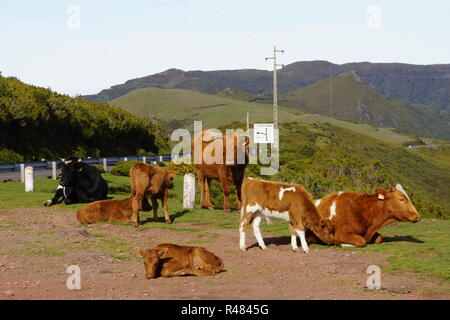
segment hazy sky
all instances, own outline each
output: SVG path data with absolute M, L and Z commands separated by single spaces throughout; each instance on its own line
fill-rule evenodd
M 4 76 L 15 76 L 28 83 L 51 88 L 59 92 L 70 94 L 90 94 L 131 79 L 175 68 L 186 70 L 209 70 L 249 68 L 270 69 L 271 65 L 264 58 L 271 55 L 272 47 L 276 45 L 286 51 L 280 58 L 280 63 L 288 64 L 299 60 L 326 60 L 336 63 L 364 61 L 377 62 L 399 62 L 421 64 L 450 63 L 450 0 L 371 1 L 361 0 L 325 1 L 281 0 L 277 1 L 255 0 L 141 0 L 71 0 L 10 1 L 0 0 L 0 70 Z

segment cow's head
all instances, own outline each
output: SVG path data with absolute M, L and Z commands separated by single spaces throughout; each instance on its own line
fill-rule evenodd
M 320 235 L 321 240 L 327 243 L 327 244 L 331 244 L 334 243 L 334 226 L 331 221 L 332 220 L 326 219 L 321 219 L 320 223 L 321 233 L 321 237 Z
M 84 163 L 79 160 L 74 160 L 70 161 L 66 161 L 62 167 L 62 171 L 60 181 L 60 185 L 64 187 L 72 186 L 74 185 L 77 178 L 77 177 L 84 176 L 86 172 L 87 164 Z
M 378 189 L 375 190 L 379 201 L 384 201 L 386 210 L 391 217 L 399 221 L 412 222 L 417 222 L 420 220 L 420 216 L 407 194 L 401 185 L 397 183 L 390 188 L 390 190 Z
M 175 171 L 171 170 L 167 170 L 166 172 L 165 179 L 165 184 L 168 189 L 172 189 L 174 185 L 173 183 L 174 177 L 175 177 L 177 173 Z
M 136 256 L 143 258 L 146 275 L 146 278 L 149 279 L 155 278 L 158 276 L 160 264 L 160 261 L 166 257 L 168 250 L 167 246 L 166 248 L 141 250 L 141 248 L 135 248 Z

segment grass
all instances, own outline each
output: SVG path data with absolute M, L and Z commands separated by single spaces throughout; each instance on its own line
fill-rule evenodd
M 335 248 L 339 250 L 369 251 L 385 253 L 391 255 L 387 259 L 390 266 L 389 270 L 408 270 L 429 276 L 434 276 L 450 281 L 450 220 L 424 219 L 417 224 L 405 223 L 395 223 L 380 230 L 386 242 L 379 245 L 369 245 L 363 249 L 349 248 Z M 164 223 L 146 223 L 138 230 L 159 229 L 164 229 L 183 232 L 198 232 L 198 240 L 192 240 L 192 244 L 204 244 L 212 237 L 216 238 L 221 236 L 212 230 L 227 229 L 236 230 L 236 242 L 238 235 L 239 212 L 235 211 L 228 213 L 220 209 L 206 210 L 196 208 L 192 210 L 184 210 L 180 201 L 182 192 L 182 176 L 177 176 L 175 181 L 174 198 L 170 200 L 169 205 L 171 216 L 174 222 L 171 226 Z M 109 235 L 95 233 L 93 237 L 79 243 L 75 243 L 62 240 L 53 242 L 45 247 L 39 242 L 28 243 L 24 244 L 26 251 L 31 254 L 44 254 L 48 256 L 61 256 L 69 252 L 84 250 L 94 247 L 99 251 L 112 254 L 119 259 L 125 259 L 132 256 L 129 246 L 121 240 L 113 238 Z M 0 209 L 7 209 L 21 207 L 41 206 L 44 201 L 52 196 L 52 192 L 57 185 L 56 181 L 45 179 L 36 179 L 36 192 L 25 194 L 23 184 L 16 182 L 6 182 L 0 184 Z M 272 218 L 272 224 L 261 223 L 263 236 L 269 237 L 269 232 L 278 237 L 289 237 L 288 223 Z M 129 178 L 112 176 L 108 174 L 103 174 L 110 185 L 129 185 Z M 67 206 L 60 204 L 58 208 L 76 210 L 85 204 L 79 204 Z M 141 220 L 151 218 L 152 213 L 141 213 Z M 126 197 L 124 194 L 110 194 L 115 199 Z M 316 248 L 326 248 L 319 245 L 311 245 Z M 128 224 L 115 223 L 128 228 Z M 162 210 L 158 212 L 161 219 Z M 43 237 L 51 235 L 43 233 Z

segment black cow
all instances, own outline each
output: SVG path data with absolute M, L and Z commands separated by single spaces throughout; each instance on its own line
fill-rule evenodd
M 43 205 L 50 206 L 56 204 L 62 201 L 66 204 L 79 203 L 86 203 L 106 199 L 108 188 L 107 182 L 102 178 L 98 169 L 83 162 L 75 158 L 72 158 L 61 165 L 62 171 L 60 182 L 53 199 L 46 201 Z

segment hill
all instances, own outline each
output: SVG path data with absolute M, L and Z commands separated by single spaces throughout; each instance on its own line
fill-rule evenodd
M 0 75 L 0 162 L 47 159 L 65 157 L 72 155 L 81 157 L 110 156 L 151 152 L 156 154 L 162 149 L 167 148 L 167 143 L 162 137 L 163 131 L 156 125 L 146 120 L 141 119 L 119 108 L 112 107 L 105 103 L 96 103 L 55 93 L 48 89 L 28 85 L 14 78 L 5 78 Z
M 430 65 L 418 65 L 395 63 L 373 63 L 365 62 L 341 64 L 335 64 L 325 61 L 300 61 L 288 65 L 278 72 L 279 93 L 284 93 L 307 86 L 319 80 L 330 76 L 330 72 L 334 75 L 352 71 L 356 71 L 363 82 L 379 93 L 389 97 L 403 100 L 412 103 L 425 105 L 438 110 L 445 110 L 450 111 L 450 64 Z M 250 69 L 209 71 L 185 71 L 177 69 L 170 69 L 163 72 L 136 79 L 132 79 L 126 82 L 101 91 L 97 94 L 84 96 L 87 100 L 103 102 L 117 98 L 136 89 L 153 87 L 167 89 L 187 89 L 209 94 L 214 94 L 228 88 L 236 89 L 257 95 L 270 93 L 272 89 L 272 75 L 271 71 Z
M 119 98 L 113 100 L 109 103 L 142 117 L 153 118 L 166 121 L 170 130 L 180 127 L 191 127 L 193 120 L 202 120 L 205 127 L 219 127 L 234 121 L 245 121 L 247 111 L 250 115 L 250 123 L 272 121 L 272 106 L 268 104 L 254 103 L 238 100 L 242 98 L 251 100 L 255 97 L 239 91 L 229 89 L 219 93 L 220 96 L 207 95 L 194 91 L 179 89 L 169 89 L 147 88 L 135 90 Z M 401 144 L 419 139 L 414 136 L 406 133 L 396 132 L 388 128 L 379 128 L 363 123 L 334 118 L 316 114 L 305 114 L 292 108 L 280 106 L 279 111 L 280 121 L 297 121 L 301 123 L 311 123 L 316 122 L 329 123 L 388 143 Z
M 306 87 L 282 94 L 278 103 L 306 113 L 328 115 L 339 118 L 362 122 L 378 127 L 392 127 L 421 136 L 450 139 L 450 114 L 437 112 L 423 106 L 409 103 L 396 99 L 388 98 L 380 94 L 366 85 L 354 71 L 331 78 L 332 88 L 332 109 L 330 105 L 330 78 L 320 80 Z
M 167 121 L 171 127 L 185 123 L 189 126 L 192 126 L 194 120 L 202 120 L 205 127 L 217 127 L 234 120 L 238 120 L 245 121 L 247 112 L 250 112 L 251 122 L 262 122 L 272 120 L 272 106 L 263 104 L 254 103 L 223 97 L 205 94 L 194 91 L 179 89 L 170 89 L 146 88 L 144 89 L 137 89 L 109 102 L 110 105 L 117 106 L 137 115 Z M 302 113 L 291 109 L 281 107 L 279 113 L 280 120 L 287 120 L 298 119 Z

